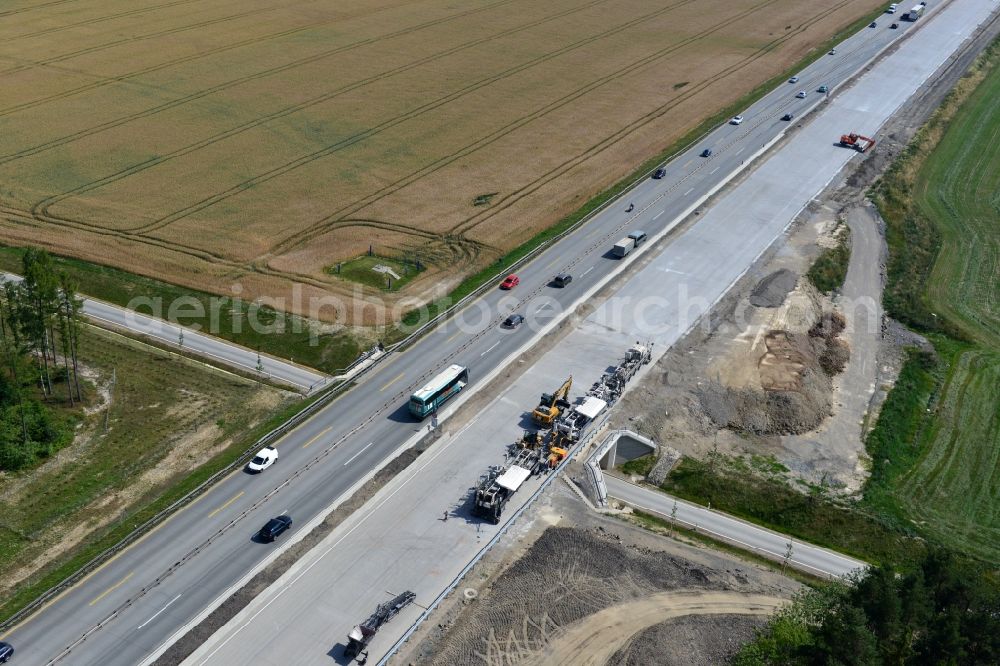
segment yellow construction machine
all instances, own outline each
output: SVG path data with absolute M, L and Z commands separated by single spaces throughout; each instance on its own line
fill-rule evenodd
M 567 398 L 572 385 L 572 375 L 553 393 L 543 393 L 541 397 L 539 405 L 533 411 L 532 416 L 534 423 L 540 426 L 550 427 L 559 414 L 561 409 L 566 409 L 569 405 Z
M 531 449 L 533 450 L 539 448 L 543 443 L 542 433 L 533 431 L 525 430 L 521 438 L 517 443 L 517 447 L 521 449 Z
M 567 449 L 556 446 L 549 446 L 548 453 L 547 464 L 550 469 L 554 469 L 556 467 L 564 460 L 568 453 Z

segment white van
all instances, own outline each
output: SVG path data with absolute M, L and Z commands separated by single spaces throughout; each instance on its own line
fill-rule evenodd
M 634 248 L 635 243 L 634 239 L 630 237 L 627 237 L 614 244 L 612 251 L 612 255 L 617 258 L 623 258 L 628 255 L 630 251 Z
M 894 14 L 899 6 L 896 4 L 891 4 L 886 11 L 886 13 L 890 14 Z

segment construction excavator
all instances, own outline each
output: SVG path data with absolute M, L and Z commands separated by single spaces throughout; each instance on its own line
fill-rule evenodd
M 550 427 L 559 415 L 560 411 L 570 406 L 567 397 L 572 386 L 572 375 L 553 393 L 543 393 L 539 404 L 532 413 L 532 418 L 535 424 L 545 427 Z
M 852 132 L 841 136 L 839 143 L 841 146 L 853 148 L 859 152 L 865 152 L 876 145 L 876 141 L 872 138 Z

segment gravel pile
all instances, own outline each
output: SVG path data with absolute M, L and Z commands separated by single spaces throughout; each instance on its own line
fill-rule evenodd
M 786 297 L 796 286 L 798 279 L 798 275 L 789 269 L 781 269 L 772 273 L 759 282 L 750 294 L 749 301 L 753 306 L 758 307 L 774 308 L 782 305 Z

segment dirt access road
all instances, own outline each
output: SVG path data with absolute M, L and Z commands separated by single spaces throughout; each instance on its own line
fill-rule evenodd
M 565 629 L 561 636 L 550 640 L 548 648 L 523 663 L 532 666 L 552 665 L 567 666 L 605 666 L 611 657 L 637 633 L 647 628 L 671 619 L 689 615 L 770 615 L 787 601 L 783 599 L 766 595 L 734 592 L 710 592 L 692 590 L 663 592 L 641 599 L 612 606 L 590 616 Z
M 473 569 L 435 615 L 435 621 L 424 623 L 397 656 L 394 663 L 445 666 L 508 666 L 514 664 L 584 663 L 649 664 L 696 666 L 723 663 L 766 622 L 766 616 L 800 589 L 799 584 L 775 571 L 722 552 L 649 531 L 622 519 L 593 512 L 564 483 L 554 483 L 544 492 L 534 510 L 514 527 L 508 536 Z
M 833 414 L 817 430 L 801 435 L 782 437 L 782 446 L 797 455 L 814 460 L 814 473 L 838 476 L 853 468 L 855 480 L 860 483 L 867 474 L 858 460 L 864 449 L 862 432 L 876 384 L 883 317 L 881 298 L 885 260 L 885 241 L 880 229 L 882 223 L 874 207 L 867 203 L 849 207 L 842 213 L 851 231 L 851 253 L 848 271 L 841 293 L 834 301 L 836 307 L 844 315 L 846 326 L 844 333 L 851 350 L 850 358 L 842 374 L 835 379 L 834 405 Z

